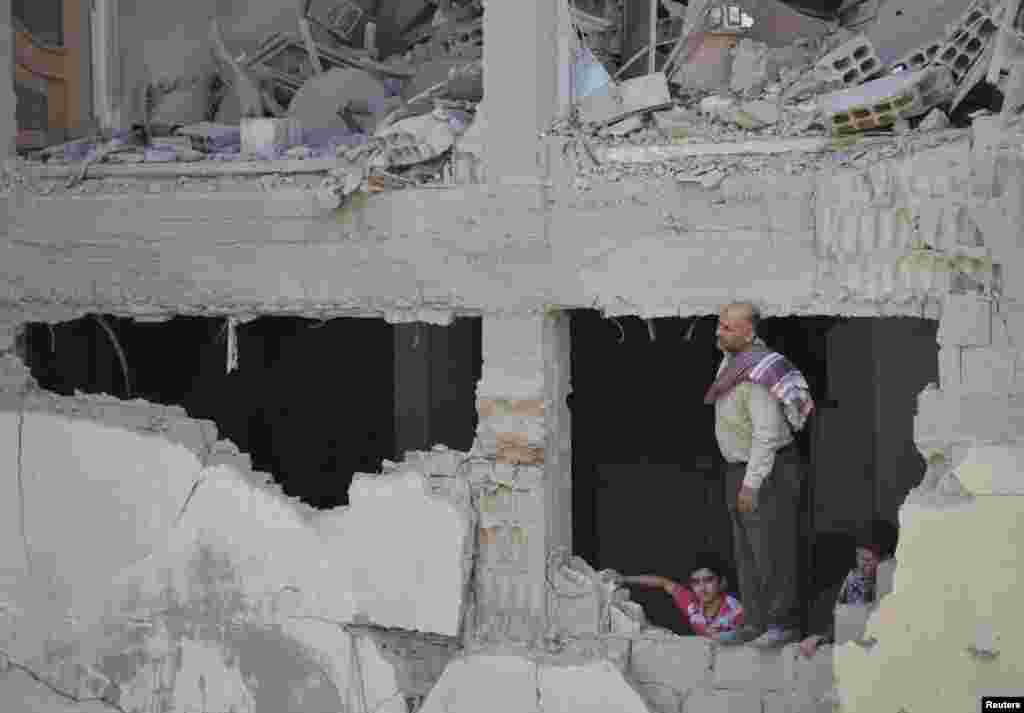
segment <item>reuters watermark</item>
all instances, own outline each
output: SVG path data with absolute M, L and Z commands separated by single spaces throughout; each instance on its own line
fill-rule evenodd
M 981 698 L 981 712 L 1008 712 L 1017 711 L 1024 713 L 1024 696 L 986 696 Z

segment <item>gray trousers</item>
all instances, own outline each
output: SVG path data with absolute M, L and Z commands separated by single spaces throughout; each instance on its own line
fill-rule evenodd
M 777 452 L 773 469 L 759 489 L 756 509 L 752 513 L 744 514 L 737 511 L 736 499 L 746 471 L 746 463 L 726 464 L 726 497 L 732 525 L 740 601 L 745 610 L 745 624 L 762 632 L 770 627 L 790 628 L 799 626 L 799 527 L 801 486 L 803 464 L 795 443 Z

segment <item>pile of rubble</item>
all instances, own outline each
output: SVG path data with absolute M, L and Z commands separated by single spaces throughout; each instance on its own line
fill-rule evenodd
M 423 10 L 398 36 L 385 38 L 399 49 L 383 60 L 378 59 L 376 21 L 352 0 L 307 0 L 295 15 L 295 33 L 272 32 L 250 56 L 231 54 L 224 41 L 218 19 L 211 22 L 209 43 L 221 69 L 215 76 L 162 81 L 146 88 L 146 120 L 125 129 L 45 148 L 29 158 L 55 164 L 72 162 L 82 166 L 81 178 L 92 164 L 163 163 L 203 161 L 342 159 L 333 173 L 338 193 L 452 181 L 452 144 L 472 123 L 476 105 L 482 98 L 482 0 L 422 0 Z
M 572 136 L 582 183 L 591 175 L 668 175 L 714 188 L 727 173 L 773 171 L 796 175 L 822 166 L 867 163 L 912 147 L 956 139 L 978 114 L 1000 112 L 1007 122 L 1015 120 L 1024 104 L 1024 0 L 962 0 L 962 14 L 937 37 L 891 61 L 883 61 L 869 37 L 880 16 L 878 0 L 845 0 L 835 18 L 809 34 L 778 14 L 790 0 L 764 0 L 745 9 L 726 0 L 655 0 L 659 14 L 647 46 L 627 59 L 622 54 L 626 32 L 622 0 L 573 0 L 568 6 L 572 38 L 573 111 L 554 125 L 552 134 Z M 210 44 L 222 70 L 215 76 L 182 78 L 148 87 L 146 120 L 128 130 L 49 147 L 33 157 L 50 162 L 79 162 L 81 179 L 93 163 L 330 159 L 333 168 L 323 186 L 342 200 L 354 193 L 482 180 L 482 26 L 483 0 L 420 0 L 422 12 L 384 38 L 392 53 L 379 59 L 377 21 L 352 0 L 307 0 L 295 15 L 295 33 L 271 33 L 250 56 L 234 56 L 225 45 L 217 19 L 211 23 Z M 643 64 L 646 54 L 647 74 L 619 81 L 622 74 Z M 773 29 L 788 24 L 792 43 Z
M 1008 123 L 1017 119 L 1024 100 L 1024 3 L 1020 0 L 971 0 L 943 35 L 889 63 L 882 62 L 866 32 L 870 27 L 861 14 L 843 25 L 833 23 L 820 38 L 798 38 L 790 46 L 774 47 L 746 36 L 759 20 L 734 6 L 692 0 L 683 33 L 661 71 L 618 82 L 586 51 L 579 53 L 574 71 L 576 99 L 571 115 L 556 122 L 551 133 L 573 137 L 582 176 L 673 175 L 714 187 L 727 172 L 773 170 L 796 174 L 826 161 L 832 164 L 866 163 L 915 145 L 957 138 L 976 116 L 1000 112 Z M 964 100 L 983 83 L 994 89 L 983 96 L 991 101 L 971 106 Z M 1002 107 L 990 99 L 1002 94 Z

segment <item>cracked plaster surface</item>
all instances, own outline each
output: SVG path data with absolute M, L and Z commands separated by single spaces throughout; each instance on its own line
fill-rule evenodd
M 184 419 L 183 411 L 101 398 L 61 398 L 38 393 L 18 401 L 5 391 L 0 426 L 3 450 L 5 540 L 0 551 L 0 579 L 5 596 L 0 607 L 0 645 L 11 675 L 38 677 L 32 684 L 46 712 L 62 710 L 57 703 L 103 698 L 88 704 L 131 713 L 168 709 L 222 713 L 271 713 L 355 709 L 364 702 L 379 711 L 406 711 L 395 657 L 384 656 L 379 634 L 348 626 L 357 620 L 441 631 L 439 642 L 458 632 L 468 569 L 464 552 L 472 518 L 458 497 L 428 486 L 424 476 L 397 463 L 390 474 L 356 478 L 351 506 L 320 514 L 288 498 L 248 469 L 247 459 L 202 424 Z M 369 543 L 392 541 L 405 524 L 419 531 L 419 546 L 389 552 L 378 579 Z M 437 674 L 436 662 L 419 672 L 418 692 Z M 436 647 L 420 653 L 428 661 L 446 650 Z M 404 571 L 414 582 L 399 581 Z

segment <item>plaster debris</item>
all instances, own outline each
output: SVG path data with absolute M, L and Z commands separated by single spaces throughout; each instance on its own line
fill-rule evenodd
M 950 125 L 949 117 L 939 108 L 934 108 L 927 114 L 918 127 L 921 131 L 930 131 L 947 129 Z
M 657 25 L 658 47 L 671 48 L 660 71 L 621 81 L 624 16 L 619 2 L 572 3 L 575 98 L 571 114 L 556 121 L 549 134 L 572 137 L 583 187 L 588 172 L 610 172 L 591 164 L 599 154 L 614 164 L 639 160 L 657 174 L 692 173 L 693 166 L 650 165 L 722 154 L 705 172 L 764 172 L 764 153 L 791 155 L 779 168 L 788 174 L 801 172 L 806 153 L 829 154 L 832 165 L 873 159 L 842 144 L 827 144 L 828 137 L 869 134 L 911 140 L 923 133 L 944 138 L 947 127 L 967 128 L 986 84 L 1004 92 L 1003 114 L 1011 119 L 1024 105 L 1024 55 L 1018 0 L 973 0 L 948 17 L 955 20 L 911 52 L 889 49 L 894 40 L 874 28 L 888 17 L 875 2 L 845 3 L 830 26 L 774 1 L 755 8 L 695 2 Z M 145 125 L 126 132 L 64 144 L 33 155 L 36 160 L 81 164 L 80 182 L 89 177 L 89 167 L 100 163 L 173 165 L 208 161 L 341 159 L 323 178 L 322 193 L 339 199 L 402 188 L 477 183 L 486 179 L 482 145 L 482 1 L 447 0 L 385 38 L 382 23 L 347 0 L 324 0 L 309 4 L 299 20 L 266 35 L 251 56 L 232 57 L 213 22 L 210 41 L 222 64 L 221 75 L 162 80 L 151 87 L 154 105 Z M 279 128 L 257 141 L 254 131 L 287 116 L 299 126 Z M 363 46 L 369 41 L 392 52 L 382 59 Z M 942 105 L 946 118 L 929 110 Z

